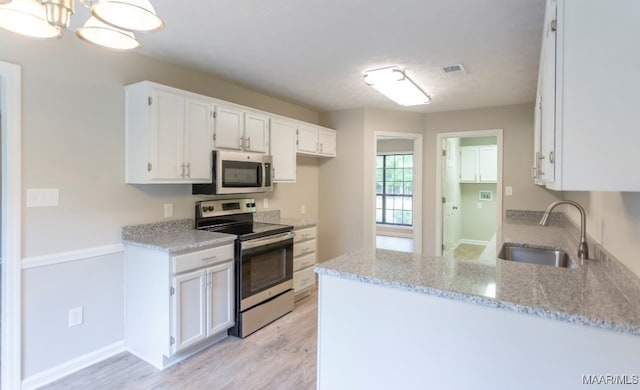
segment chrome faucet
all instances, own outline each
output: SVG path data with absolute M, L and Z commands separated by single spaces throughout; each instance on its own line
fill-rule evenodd
M 574 201 L 568 200 L 560 200 L 552 203 L 548 206 L 541 220 L 540 221 L 540 225 L 544 226 L 548 226 L 551 211 L 557 206 L 561 204 L 567 204 L 575 206 L 579 210 L 581 217 L 581 226 L 580 241 L 578 249 L 578 256 L 582 259 L 588 259 L 589 255 L 588 245 L 586 239 L 586 213 L 584 209 L 581 205 Z

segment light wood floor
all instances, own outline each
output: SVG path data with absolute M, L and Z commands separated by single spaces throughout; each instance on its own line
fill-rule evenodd
M 229 337 L 183 362 L 162 371 L 158 370 L 128 353 L 123 353 L 80 371 L 42 388 L 47 390 L 100 389 L 201 389 L 211 390 L 220 389 L 316 389 L 317 319 L 317 290 L 310 295 L 297 302 L 294 311 L 244 339 Z

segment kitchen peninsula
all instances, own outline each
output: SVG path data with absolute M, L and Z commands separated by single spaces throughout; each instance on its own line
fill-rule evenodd
M 640 310 L 638 278 L 612 259 L 590 260 L 574 269 L 518 263 L 496 259 L 494 264 L 373 249 L 364 249 L 331 260 L 315 267 L 319 276 L 318 389 L 383 388 L 475 388 L 482 384 L 497 389 L 577 388 L 583 386 L 583 377 L 613 375 L 631 384 L 640 375 Z M 573 250 L 572 242 L 577 240 L 575 229 L 564 222 L 556 222 L 549 228 L 541 227 L 525 214 L 506 219 L 501 235 L 504 242 L 544 243 Z M 616 278 L 629 278 L 617 285 Z

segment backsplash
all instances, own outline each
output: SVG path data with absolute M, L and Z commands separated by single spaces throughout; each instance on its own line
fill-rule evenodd
M 269 223 L 279 223 L 280 219 L 280 210 L 270 210 L 266 211 L 258 211 L 254 214 L 254 218 L 252 219 L 256 222 Z

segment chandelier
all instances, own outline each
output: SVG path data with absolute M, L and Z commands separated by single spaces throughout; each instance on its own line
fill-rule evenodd
M 82 40 L 98 45 L 118 50 L 128 50 L 140 47 L 140 43 L 136 39 L 134 32 L 146 32 L 162 30 L 164 23 L 157 15 L 149 0 L 79 0 L 81 4 L 91 10 L 91 15 L 84 25 L 76 30 L 75 34 Z M 75 0 L 0 0 L 0 28 L 34 38 L 43 39 L 51 39 L 60 38 L 69 26 L 70 20 L 75 11 Z

